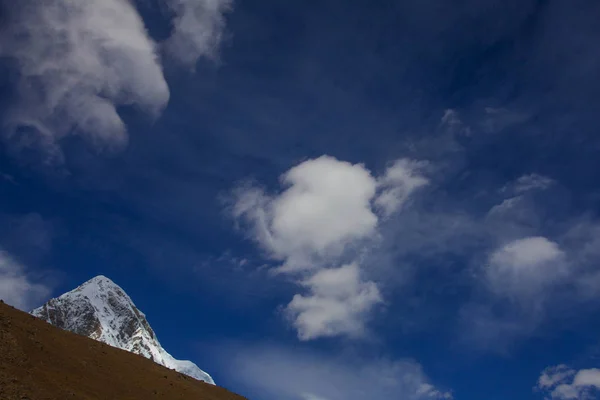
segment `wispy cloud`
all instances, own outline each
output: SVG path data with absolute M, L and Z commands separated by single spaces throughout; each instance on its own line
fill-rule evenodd
M 553 179 L 539 174 L 532 173 L 520 177 L 514 182 L 512 182 L 502 188 L 502 191 L 507 192 L 511 192 L 515 194 L 520 194 L 532 191 L 533 190 L 544 190 L 549 188 L 556 183 Z
M 407 359 L 398 360 L 376 359 L 348 356 L 338 357 L 325 357 L 309 349 L 293 349 L 271 345 L 245 346 L 232 346 L 223 350 L 231 362 L 222 366 L 237 373 L 232 377 L 257 397 L 272 400 L 361 400 L 365 399 L 384 400 L 400 398 L 412 400 L 431 399 L 452 399 L 452 393 L 436 387 L 432 384 L 418 363 Z
M 408 200 L 411 194 L 416 190 L 428 184 L 429 180 L 417 172 L 422 170 L 427 166 L 427 162 L 418 162 L 406 159 L 402 159 L 396 161 L 388 168 L 383 176 L 378 179 L 378 186 L 381 191 L 375 200 L 375 206 L 378 207 L 385 218 L 397 212 Z
M 465 124 L 462 120 L 458 111 L 453 109 L 446 109 L 441 119 L 440 123 L 440 127 L 446 130 L 450 133 L 454 135 L 461 135 L 470 136 L 472 132 L 470 127 Z
M 50 288 L 41 283 L 37 283 L 29 277 L 25 267 L 4 250 L 0 249 L 0 299 L 17 308 L 27 311 L 36 306 L 50 295 Z
M 565 365 L 557 365 L 559 366 L 549 367 L 543 371 L 536 386 L 536 389 L 546 394 L 550 400 L 584 400 L 596 398 L 596 395 L 600 393 L 600 369 L 595 368 L 587 369 L 575 370 Z
M 507 128 L 524 123 L 532 117 L 526 113 L 512 110 L 504 108 L 486 107 L 485 112 L 486 117 L 484 118 L 483 125 L 484 130 L 490 133 L 495 133 L 500 132 Z
M 233 0 L 165 0 L 169 8 L 174 12 L 173 31 L 171 35 L 164 44 L 166 54 L 172 57 L 185 66 L 193 69 L 198 59 L 205 56 L 212 58 L 216 57 L 218 48 L 222 40 L 225 23 L 224 14 L 232 8 Z

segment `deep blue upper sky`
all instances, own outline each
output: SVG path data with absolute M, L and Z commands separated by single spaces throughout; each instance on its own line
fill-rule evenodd
M 169 1 L 140 1 L 136 6 L 156 50 L 171 95 L 165 109 L 150 116 L 145 103 L 161 103 L 161 88 L 150 90 L 160 72 L 128 61 L 118 78 L 96 73 L 103 69 L 89 66 L 57 107 L 48 106 L 54 94 L 88 58 L 54 56 L 75 43 L 51 36 L 85 30 L 76 18 L 59 23 L 44 14 L 43 7 L 74 15 L 77 8 L 65 0 L 53 0 L 46 7 L 30 0 L 17 7 L 9 0 L 0 2 L 6 28 L 0 31 L 0 105 L 4 120 L 0 133 L 0 249 L 20 266 L 0 266 L 0 279 L 30 283 L 14 296 L 23 308 L 35 306 L 101 273 L 121 285 L 148 317 L 164 347 L 178 358 L 189 358 L 214 376 L 216 382 L 256 400 L 337 400 L 441 397 L 450 390 L 455 400 L 560 397 L 554 386 L 533 390 L 544 368 L 565 363 L 574 371 L 599 367 L 600 243 L 600 51 L 600 2 L 589 0 L 497 0 L 313 1 L 295 2 L 238 0 L 226 14 L 217 52 L 199 51 L 196 66 L 185 65 L 168 45 L 174 11 L 166 11 Z M 360 240 L 346 243 L 343 253 L 314 268 L 335 268 L 360 258 L 361 284 L 374 283 L 383 299 L 357 316 L 365 333 L 356 337 L 344 331 L 303 341 L 287 310 L 294 295 L 316 294 L 312 272 L 273 274 L 274 269 L 298 255 L 294 238 L 275 246 L 259 238 L 255 213 L 233 216 L 239 190 L 258 189 L 272 206 L 283 198 L 282 173 L 324 155 L 336 160 L 330 168 L 359 164 L 377 181 L 395 159 L 426 161 L 418 170 L 428 183 L 410 193 L 410 198 L 389 218 L 375 211 L 379 222 Z M 91 94 L 114 104 L 126 127 L 127 144 L 114 145 L 118 136 L 99 114 L 86 117 L 97 104 L 85 96 Z M 115 57 L 134 57 L 108 41 L 97 41 L 99 59 L 121 66 Z M 440 392 L 416 393 L 409 379 L 430 383 Z M 596 395 L 592 386 L 578 387 L 567 379 L 578 399 Z M 98 24 L 92 33 L 100 36 L 110 24 Z M 118 9 L 126 0 L 110 0 L 108 8 Z M 123 81 L 142 79 L 141 89 Z M 182 4 L 210 4 L 201 0 L 185 0 Z M 125 89 L 115 96 L 109 85 Z M 0 283 L 0 298 L 10 293 Z M 270 234 L 285 236 L 272 225 Z M 34 29 L 49 26 L 44 36 Z M 311 182 L 322 174 L 307 174 Z

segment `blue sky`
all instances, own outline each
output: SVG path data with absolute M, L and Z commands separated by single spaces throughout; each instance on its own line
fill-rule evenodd
M 6 2 L 0 1 L 6 23 L 0 33 L 0 297 L 28 310 L 100 273 L 122 286 L 147 315 L 165 348 L 178 358 L 189 358 L 214 376 L 216 382 L 254 400 L 457 399 L 594 399 L 600 386 L 600 268 L 600 166 L 597 113 L 600 108 L 599 2 L 582 0 L 346 1 L 113 0 L 90 1 L 83 5 L 67 0 Z

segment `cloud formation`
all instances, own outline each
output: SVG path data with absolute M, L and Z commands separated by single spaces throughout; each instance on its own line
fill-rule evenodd
M 380 210 L 384 217 L 389 217 L 400 209 L 406 202 L 414 191 L 428 184 L 429 180 L 427 179 L 418 172 L 428 165 L 426 162 L 419 162 L 406 159 L 396 160 L 386 171 L 384 176 L 378 179 L 378 187 L 381 191 L 375 200 L 375 206 Z
M 472 346 L 500 353 L 504 352 L 512 345 L 516 338 L 524 337 L 532 333 L 544 319 L 551 293 L 560 285 L 572 279 L 568 266 L 566 253 L 554 242 L 544 237 L 526 237 L 509 242 L 499 247 L 490 254 L 484 268 L 483 297 L 475 302 L 463 305 L 461 312 L 463 334 L 463 340 Z
M 490 256 L 487 272 L 488 282 L 491 288 L 496 294 L 521 297 L 532 295 L 539 295 L 539 292 L 567 273 L 564 268 L 565 254 L 559 247 L 557 243 L 551 241 L 544 237 L 528 237 L 513 241 L 494 251 Z
M 562 205 L 557 201 L 564 192 L 564 186 L 553 179 L 539 174 L 525 174 L 481 195 L 478 204 L 490 204 L 488 211 L 481 214 L 471 211 L 450 213 L 450 220 L 458 221 L 452 233 L 455 241 L 449 251 L 447 235 L 440 229 L 430 229 L 425 236 L 434 244 L 446 240 L 440 249 L 428 245 L 420 250 L 420 255 L 442 254 L 446 251 L 455 252 L 468 266 L 463 280 L 455 282 L 457 286 L 467 284 L 471 288 L 468 301 L 457 303 L 459 341 L 471 348 L 488 351 L 506 353 L 523 339 L 535 333 L 541 325 L 566 317 L 568 310 L 584 302 L 589 306 L 593 304 L 590 300 L 597 297 L 600 280 L 597 266 L 600 254 L 597 250 L 597 222 L 586 217 L 575 218 L 561 209 Z M 419 210 L 420 214 L 416 221 L 423 225 L 425 210 Z M 434 213 L 430 218 L 440 219 Z M 402 248 L 407 248 L 403 241 Z
M 359 268 L 357 264 L 351 264 L 336 268 L 323 269 L 301 283 L 309 291 L 309 295 L 296 294 L 288 305 L 286 310 L 301 340 L 306 340 L 343 334 L 354 337 L 358 337 L 364 334 L 363 322 L 366 314 L 376 305 L 382 302 L 382 297 L 377 286 L 374 282 L 365 282 L 361 281 Z
M 57 142 L 66 135 L 80 134 L 96 145 L 119 148 L 127 143 L 126 127 L 115 109 L 123 105 L 133 105 L 154 116 L 158 115 L 168 102 L 169 92 L 155 48 L 155 43 L 149 38 L 141 18 L 130 2 L 123 0 L 94 1 L 52 0 L 40 5 L 35 1 L 25 0 L 11 5 L 7 26 L 0 43 L 0 54 L 13 60 L 19 72 L 16 102 L 6 118 L 9 140 L 18 147 L 30 146 L 34 142 L 43 147 L 50 161 L 60 161 L 62 156 Z
M 440 127 L 444 129 L 449 133 L 453 135 L 459 135 L 470 136 L 472 132 L 471 133 L 471 128 L 464 123 L 461 118 L 459 112 L 453 109 L 446 109 L 441 119 L 440 123 Z
M 237 220 L 245 223 L 251 238 L 259 244 L 271 258 L 281 263 L 276 272 L 299 277 L 298 283 L 308 291 L 307 295 L 296 295 L 285 310 L 302 341 L 320 337 L 342 335 L 356 337 L 364 334 L 364 322 L 373 307 L 383 301 L 375 283 L 361 279 L 360 256 L 377 240 L 379 222 L 401 209 L 416 190 L 428 183 L 419 171 L 425 164 L 405 159 L 396 161 L 379 177 L 375 177 L 363 165 L 344 162 L 327 155 L 316 159 L 308 160 L 290 169 L 280 178 L 284 190 L 272 196 L 255 185 L 247 185 L 235 190 L 231 212 Z
M 600 369 L 595 368 L 576 370 L 572 369 L 565 365 L 557 365 L 559 366 L 549 367 L 543 371 L 538 381 L 536 388 L 548 395 L 548 399 L 557 400 L 582 400 L 594 398 L 594 394 L 600 393 Z
M 0 299 L 9 304 L 24 311 L 28 311 L 45 299 L 51 294 L 50 289 L 44 285 L 38 283 L 34 283 L 29 277 L 24 267 L 5 251 L 0 248 Z
M 417 400 L 452 399 L 451 393 L 435 387 L 430 381 L 419 364 L 411 360 L 368 359 L 352 357 L 325 357 L 309 350 L 296 350 L 275 346 L 251 346 L 245 345 L 225 350 L 231 363 L 226 367 L 237 371 L 236 378 L 240 384 L 248 388 L 247 392 L 268 400 L 360 400 L 367 399 L 379 400 L 398 399 Z
M 13 105 L 7 112 L 4 123 L 6 130 L 5 138 L 16 152 L 33 148 L 41 154 L 46 163 L 62 163 L 63 155 L 58 142 L 68 135 L 81 135 L 93 146 L 103 149 L 120 149 L 128 143 L 127 129 L 118 111 L 119 106 L 132 106 L 155 118 L 159 116 L 169 100 L 169 89 L 164 77 L 156 43 L 149 36 L 142 18 L 129 0 L 95 0 L 82 2 L 74 0 L 50 0 L 40 4 L 33 0 L 24 0 L 7 5 L 6 23 L 0 38 L 0 56 L 6 57 L 17 72 Z M 173 33 L 165 45 L 170 54 L 189 66 L 203 55 L 214 55 L 224 25 L 222 13 L 229 7 L 230 1 L 198 0 L 171 0 L 167 3 L 174 11 Z
M 214 58 L 221 42 L 225 25 L 224 14 L 232 8 L 233 0 L 165 0 L 168 6 L 174 13 L 173 30 L 171 35 L 164 44 L 166 53 L 185 66 L 193 69 L 198 59 L 204 56 Z
M 545 190 L 553 186 L 556 182 L 552 179 L 548 177 L 534 173 L 523 175 L 514 181 L 504 186 L 501 190 L 501 192 L 507 192 L 512 194 L 517 195 L 533 191 Z

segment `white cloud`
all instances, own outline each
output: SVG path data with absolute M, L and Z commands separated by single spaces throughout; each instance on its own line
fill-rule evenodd
M 428 179 L 419 174 L 419 170 L 428 164 L 424 162 L 418 162 L 406 159 L 397 160 L 397 161 L 387 169 L 385 175 L 378 180 L 378 185 L 381 191 L 375 200 L 375 204 L 382 212 L 384 216 L 389 216 L 398 211 L 408 199 L 413 192 L 429 183 Z
M 205 56 L 214 57 L 221 41 L 225 24 L 224 13 L 230 10 L 233 4 L 233 0 L 164 0 L 174 13 L 173 32 L 171 36 L 164 44 L 167 53 L 187 67 L 193 68 L 200 57 Z
M 18 71 L 14 104 L 8 111 L 5 119 L 6 137 L 14 151 L 34 148 L 43 156 L 46 163 L 61 163 L 64 159 L 59 143 L 67 135 L 81 135 L 92 145 L 102 149 L 121 149 L 128 141 L 127 129 L 117 110 L 120 106 L 133 106 L 154 118 L 158 117 L 169 101 L 169 90 L 157 52 L 157 45 L 149 36 L 140 15 L 130 0 L 49 0 L 42 3 L 34 0 L 21 0 L 11 4 L 5 19 L 6 26 L 0 39 L 0 56 L 7 57 Z M 172 35 L 164 45 L 167 53 L 191 68 L 201 56 L 214 57 L 224 26 L 223 13 L 231 7 L 231 0 L 164 0 L 174 15 Z
M 554 298 L 553 294 L 561 290 L 561 286 L 572 279 L 572 273 L 567 255 L 557 244 L 544 237 L 532 236 L 511 241 L 501 246 L 491 253 L 483 265 L 481 278 L 474 281 L 480 285 L 472 302 L 462 305 L 460 311 L 461 341 L 469 346 L 499 353 L 507 353 L 516 340 L 532 334 L 546 317 L 546 313 Z
M 32 282 L 28 276 L 23 266 L 14 259 L 5 250 L 0 250 L 0 299 L 9 304 L 24 311 L 28 311 L 45 299 L 50 295 L 50 289 L 44 285 Z
M 493 217 L 498 215 L 501 218 L 514 213 L 514 211 L 519 205 L 523 198 L 522 196 L 518 196 L 506 199 L 505 199 L 500 203 L 494 206 L 490 209 L 488 213 L 488 217 Z
M 31 0 L 23 0 L 11 5 L 7 26 L 0 43 L 0 54 L 14 60 L 19 72 L 19 80 L 17 86 L 18 98 L 7 118 L 10 140 L 18 146 L 28 146 L 27 140 L 32 140 L 42 147 L 54 161 L 60 161 L 61 155 L 56 142 L 68 134 L 81 134 L 94 144 L 111 147 L 122 147 L 127 141 L 126 128 L 115 108 L 121 105 L 134 105 L 154 116 L 158 115 L 168 101 L 169 93 L 155 49 L 155 44 L 147 35 L 143 22 L 131 3 L 125 0 L 96 0 L 83 2 L 75 0 L 50 0 L 41 5 Z M 35 130 L 36 138 L 26 138 L 18 129 L 22 125 Z
M 461 335 L 482 349 L 506 352 L 519 339 L 528 337 L 549 317 L 560 318 L 555 311 L 565 309 L 557 306 L 565 300 L 575 303 L 582 300 L 584 292 L 596 296 L 600 273 L 596 275 L 598 254 L 590 227 L 566 235 L 554 228 L 552 237 L 541 236 L 546 230 L 545 215 L 537 203 L 534 192 L 548 187 L 554 181 L 527 175 L 507 185 L 511 197 L 479 218 L 468 209 L 447 211 L 452 205 L 435 203 L 432 210 L 410 201 L 415 192 L 427 185 L 427 178 L 419 171 L 427 169 L 424 163 L 400 159 L 380 175 L 371 174 L 364 166 L 344 163 L 330 157 L 309 160 L 294 169 L 299 175 L 291 179 L 284 173 L 282 191 L 272 195 L 254 184 L 239 190 L 233 209 L 238 221 L 246 223 L 253 240 L 257 241 L 279 265 L 278 272 L 288 274 L 303 288 L 287 306 L 286 311 L 300 338 L 305 340 L 335 335 L 356 336 L 369 332 L 365 325 L 386 295 L 402 285 L 403 295 L 411 293 L 411 281 L 425 274 L 421 265 L 431 265 L 432 270 L 451 263 L 454 256 L 463 257 L 468 266 L 457 277 L 442 269 L 438 272 L 449 279 L 448 285 L 465 286 L 465 276 L 474 285 L 471 300 L 457 307 Z M 354 263 L 359 273 L 351 286 L 343 274 L 333 274 L 344 285 L 354 288 L 343 302 L 335 291 L 338 286 L 326 288 L 330 295 L 317 294 L 309 279 L 321 271 L 334 271 Z M 393 223 L 386 223 L 386 209 L 379 205 L 392 182 L 396 183 L 398 206 L 387 209 L 401 212 L 394 216 Z M 348 177 L 338 188 L 326 184 L 330 171 Z M 320 226 L 321 214 L 333 219 Z M 275 217 L 281 221 L 277 230 L 273 229 Z M 410 326 L 418 317 L 408 318 L 406 324 Z M 422 302 L 435 301 L 435 293 Z M 349 215 L 357 215 L 353 221 L 345 221 Z M 567 221 L 562 227 L 567 228 L 574 223 Z M 362 300 L 356 306 L 352 299 Z M 352 192 L 345 188 L 353 184 Z M 343 194 L 337 200 L 335 193 Z
M 508 192 L 517 198 L 527 193 L 532 192 L 545 190 L 550 188 L 556 184 L 555 180 L 546 176 L 533 173 L 520 176 L 520 177 L 515 180 L 504 185 L 500 190 L 501 194 Z
M 520 195 L 505 199 L 500 203 L 492 207 L 487 214 L 485 222 L 489 228 L 494 230 L 494 234 L 499 238 L 521 236 L 527 232 L 534 233 L 541 223 L 541 219 L 536 210 L 537 208 L 535 203 L 531 196 L 525 195 Z
M 367 359 L 347 356 L 341 357 L 327 357 L 307 349 L 291 349 L 275 346 L 254 346 L 245 345 L 219 350 L 219 354 L 227 354 L 228 365 L 224 366 L 229 371 L 236 371 L 234 377 L 249 395 L 267 400 L 362 400 L 366 399 L 379 400 L 400 399 L 415 400 L 452 399 L 452 394 L 433 386 L 419 364 L 411 360 Z
M 382 177 L 374 177 L 363 165 L 344 162 L 327 155 L 316 159 L 308 160 L 292 168 L 280 178 L 284 191 L 270 197 L 262 189 L 252 185 L 239 188 L 235 191 L 231 212 L 237 220 L 249 223 L 249 235 L 274 259 L 282 262 L 277 272 L 302 276 L 298 284 L 307 288 L 308 295 L 295 295 L 286 310 L 298 332 L 299 338 L 304 340 L 337 335 L 360 336 L 364 331 L 364 323 L 373 307 L 382 301 L 376 283 L 361 280 L 358 257 L 377 239 L 379 222 L 401 209 L 412 193 L 428 182 L 417 171 L 425 164 L 409 160 L 399 160 L 392 164 Z
M 558 244 L 543 237 L 528 237 L 511 242 L 494 251 L 490 256 L 487 271 L 487 277 L 493 291 L 497 293 L 522 296 L 532 293 L 537 293 L 547 285 L 554 282 L 564 274 L 564 252 L 559 248 Z
M 552 367 L 549 367 L 543 371 L 541 375 L 538 380 L 538 387 L 542 389 L 547 389 L 555 386 L 568 379 L 573 377 L 575 375 L 575 371 L 563 364 Z
M 292 168 L 280 178 L 285 190 L 277 196 L 270 196 L 257 186 L 244 186 L 235 191 L 232 212 L 235 218 L 248 220 L 251 224 L 253 238 L 276 258 L 285 260 L 287 270 L 319 267 L 314 259 L 339 255 L 349 245 L 357 241 L 375 236 L 380 218 L 376 212 L 379 207 L 386 217 L 398 210 L 413 192 L 426 184 L 427 180 L 418 174 L 417 170 L 425 164 L 408 160 L 399 160 L 392 165 L 381 178 L 375 178 L 363 165 L 344 162 L 328 156 L 324 156 L 301 163 Z
M 492 254 L 491 259 L 492 264 L 500 266 L 508 265 L 519 269 L 526 268 L 534 268 L 551 261 L 553 261 L 560 257 L 563 253 L 556 243 L 550 241 L 543 237 L 530 237 L 517 240 L 507 244 Z
M 543 231 L 549 220 L 549 216 L 546 211 L 539 203 L 540 198 L 539 192 L 547 189 L 556 184 L 552 179 L 535 174 L 521 176 L 521 177 L 504 185 L 497 192 L 505 197 L 490 209 L 483 221 L 484 227 L 497 242 L 506 242 L 520 238 L 539 235 Z
M 335 158 L 324 156 L 317 159 L 307 161 L 289 170 L 282 178 L 282 184 L 288 188 L 280 195 L 273 199 L 271 206 L 272 217 L 270 227 L 274 241 L 274 249 L 277 254 L 287 256 L 308 252 L 322 255 L 331 251 L 338 252 L 347 244 L 353 240 L 371 236 L 374 232 L 378 219 L 371 209 L 370 203 L 376 192 L 376 181 L 362 165 L 338 161 Z
M 321 337 L 344 335 L 358 338 L 364 334 L 364 326 L 365 315 L 377 304 L 383 301 L 377 285 L 373 282 L 361 282 L 359 268 L 355 263 L 338 268 L 323 269 L 302 283 L 311 293 L 307 296 L 296 294 L 285 310 L 290 316 L 301 340 L 308 340 Z
M 520 193 L 538 189 L 539 190 L 543 190 L 549 188 L 556 182 L 550 178 L 536 174 L 530 174 L 528 175 L 524 175 L 517 179 L 517 180 L 514 184 L 514 188 L 515 192 Z
M 564 365 L 559 365 L 554 367 L 550 367 L 543 371 L 538 381 L 537 389 L 547 393 L 550 399 L 557 400 L 583 400 L 591 398 L 590 393 L 600 390 L 600 369 L 594 368 L 588 369 L 574 370 Z
M 600 256 L 597 223 L 586 218 L 562 222 L 564 233 L 554 231 L 555 241 L 536 234 L 544 230 L 542 219 L 535 214 L 536 205 L 528 195 L 520 195 L 493 208 L 486 216 L 483 229 L 489 230 L 491 241 L 505 243 L 487 254 L 474 275 L 474 283 L 478 286 L 471 301 L 460 308 L 461 341 L 485 350 L 504 353 L 520 339 L 531 337 L 541 325 L 550 320 L 560 321 L 572 317 L 570 310 L 581 305 L 597 307 L 598 290 L 600 286 L 600 273 L 598 267 Z

